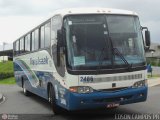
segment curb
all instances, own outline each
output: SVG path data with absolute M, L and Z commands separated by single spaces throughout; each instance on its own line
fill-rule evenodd
M 0 92 L 0 104 L 3 100 L 3 96 Z

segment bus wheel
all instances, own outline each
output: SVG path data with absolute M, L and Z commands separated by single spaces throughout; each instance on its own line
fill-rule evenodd
M 25 96 L 29 96 L 30 94 L 30 93 L 26 88 L 26 86 L 24 82 L 23 83 L 23 92 Z
M 48 96 L 48 100 L 51 106 L 51 108 L 55 115 L 60 114 L 61 113 L 61 109 L 56 103 L 55 92 L 53 86 L 52 88 L 52 84 L 49 89 Z

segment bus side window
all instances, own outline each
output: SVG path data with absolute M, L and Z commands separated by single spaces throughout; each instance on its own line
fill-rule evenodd
M 29 33 L 26 37 L 25 35 L 25 52 L 29 52 L 30 50 L 30 35 Z
M 25 43 L 24 41 L 25 45 L 25 52 L 27 52 L 27 46 L 28 42 L 27 44 L 28 40 L 27 36 L 25 36 L 24 39 Z
M 34 44 L 35 46 L 35 39 L 34 35 L 35 35 L 33 31 L 32 33 L 32 51 L 36 50 L 35 49 Z
M 40 44 L 40 48 L 44 48 L 45 44 L 44 40 L 45 42 L 44 33 L 44 26 L 41 26 L 40 31 L 40 37 L 41 39 Z
M 24 51 L 24 38 L 21 38 L 20 41 L 20 53 L 23 53 Z
M 50 43 L 51 33 L 50 23 L 49 21 L 46 25 L 45 23 L 45 35 L 44 33 L 45 37 L 45 47 L 49 47 Z
M 39 48 L 39 29 L 36 29 L 34 33 L 35 33 L 35 50 L 38 50 Z

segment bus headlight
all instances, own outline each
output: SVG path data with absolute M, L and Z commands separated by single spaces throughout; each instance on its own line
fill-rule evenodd
M 141 81 L 135 82 L 133 86 L 131 87 L 135 88 L 142 87 L 147 85 L 147 80 L 143 80 Z
M 70 87 L 69 89 L 71 92 L 82 93 L 89 93 L 93 92 L 93 89 L 91 87 L 87 86 L 72 86 L 74 87 Z

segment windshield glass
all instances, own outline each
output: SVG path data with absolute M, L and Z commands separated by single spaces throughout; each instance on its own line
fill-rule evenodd
M 136 64 L 141 64 L 145 62 L 144 55 L 143 44 L 141 32 L 141 28 L 139 24 L 138 17 L 134 16 L 130 16 L 110 15 L 76 15 L 72 16 L 68 16 L 64 21 L 64 26 L 66 30 L 66 34 L 67 54 L 67 59 L 68 65 L 74 69 L 90 69 L 99 67 L 101 64 L 101 68 L 103 68 L 108 69 L 113 68 L 113 64 L 115 66 L 114 68 L 118 67 L 122 67 L 126 66 L 125 62 L 117 55 L 113 53 L 113 49 L 116 48 L 124 57 L 128 62 L 128 63 L 133 65 Z

